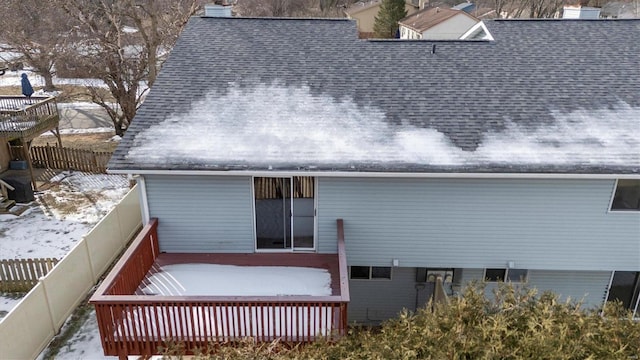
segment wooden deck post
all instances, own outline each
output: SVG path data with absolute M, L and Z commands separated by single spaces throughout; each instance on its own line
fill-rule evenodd
M 31 141 L 29 141 L 25 142 L 23 138 L 22 140 L 23 148 L 23 153 L 27 162 L 27 164 L 33 189 L 34 191 L 38 191 L 37 185 L 33 171 L 33 167 L 31 159 L 30 149 L 30 145 Z
M 57 139 L 58 141 L 58 147 L 62 148 L 62 144 L 61 137 L 60 133 L 59 128 L 57 125 L 53 131 L 52 129 L 52 131 Z

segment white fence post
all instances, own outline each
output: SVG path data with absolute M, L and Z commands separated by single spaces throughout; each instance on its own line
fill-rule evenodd
M 97 282 L 98 278 L 95 273 L 93 267 L 93 261 L 92 261 L 88 243 L 87 238 L 83 236 L 82 241 L 81 241 L 84 245 L 85 251 L 88 261 L 89 265 L 89 269 L 93 283 Z
M 47 312 L 49 315 L 49 319 L 51 324 L 51 328 L 54 333 L 57 334 L 59 330 L 56 325 L 55 322 L 53 315 L 52 306 L 49 299 L 48 293 L 44 279 L 44 277 L 40 277 L 42 278 L 39 278 L 39 282 L 42 286 L 43 290 L 44 298 L 47 305 Z

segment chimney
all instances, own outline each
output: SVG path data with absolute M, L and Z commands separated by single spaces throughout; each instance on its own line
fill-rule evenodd
M 204 17 L 232 17 L 232 10 L 233 6 L 231 1 L 224 0 L 215 1 L 214 4 L 209 4 L 204 6 Z

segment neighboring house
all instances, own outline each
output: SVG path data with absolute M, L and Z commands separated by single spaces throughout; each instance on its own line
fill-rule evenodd
M 567 19 L 596 19 L 600 18 L 600 14 L 601 10 L 600 8 L 590 7 L 578 5 L 565 5 L 563 8 L 562 18 Z
M 413 41 L 356 39 L 354 22 L 345 20 L 194 17 L 190 20 L 132 124 L 111 159 L 109 172 L 134 176 L 140 187 L 145 228 L 93 297 L 105 352 L 112 355 L 154 353 L 165 338 L 174 337 L 189 350 L 208 341 L 223 342 L 242 336 L 305 342 L 333 334 L 344 335 L 346 321 L 370 325 L 426 304 L 434 288 L 433 278 L 441 274 L 450 296 L 457 295 L 468 281 L 486 281 L 492 288 L 500 279 L 556 292 L 564 299 L 582 300 L 587 308 L 602 308 L 605 299 L 621 299 L 629 309 L 637 308 L 640 285 L 640 68 L 640 20 L 495 20 L 482 23 L 492 41 Z M 275 297 L 143 295 L 147 277 L 165 264 L 195 262 L 252 265 L 301 265 L 330 270 L 332 295 Z
M 374 30 L 373 29 L 376 17 L 380 8 L 381 0 L 372 0 L 368 1 L 360 1 L 352 5 L 343 11 L 348 19 L 356 20 L 358 32 L 361 38 L 369 38 L 373 37 Z M 420 3 L 413 1 L 407 0 L 405 6 L 408 15 L 409 15 L 417 11 L 420 7 Z
M 401 39 L 443 40 L 448 39 L 450 40 L 457 39 L 472 27 L 480 21 L 478 19 L 463 10 L 435 7 L 437 8 L 424 9 L 402 19 L 398 22 Z

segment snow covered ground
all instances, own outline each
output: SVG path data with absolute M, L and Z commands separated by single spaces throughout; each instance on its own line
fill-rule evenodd
M 0 215 L 0 258 L 19 258 L 50 257 L 61 258 L 128 192 L 128 182 L 125 177 L 117 175 L 94 175 L 77 172 L 65 172 L 58 175 L 54 180 L 60 183 L 47 190 L 36 193 L 37 200 L 29 204 L 27 211 L 18 217 L 11 215 Z M 60 359 L 99 359 L 112 358 L 103 356 L 94 314 L 92 312 L 80 329 L 55 358 Z M 26 72 L 33 87 L 38 88 L 44 86 L 44 78 L 26 69 L 17 71 L 7 71 L 0 79 L 0 86 L 20 86 L 20 75 Z M 97 79 L 70 79 L 54 77 L 53 82 L 57 85 L 74 85 L 106 88 L 105 84 Z M 22 299 L 18 296 L 0 294 L 0 321 Z M 100 109 L 98 105 L 84 102 L 58 103 L 59 110 L 64 111 L 70 108 L 88 111 Z M 78 128 L 63 129 L 60 133 L 81 133 L 112 132 L 112 128 L 98 128 L 94 126 L 90 129 Z M 0 61 L 9 61 L 18 55 L 0 51 Z M 39 89 L 35 95 L 45 95 Z M 144 85 L 140 91 L 147 90 Z
M 107 213 L 121 200 L 129 189 L 126 177 L 118 175 L 100 175 L 77 172 L 62 172 L 51 180 L 56 183 L 50 189 L 35 193 L 37 200 L 29 204 L 26 212 L 19 216 L 11 215 L 0 215 L 0 253 L 2 258 L 27 258 L 46 257 L 61 258 Z M 12 294 L 0 295 L 0 319 L 19 303 L 20 298 Z M 91 356 L 79 357 L 77 352 L 67 359 L 92 358 L 100 358 L 102 353 L 97 342 L 100 352 L 92 351 Z M 91 336 L 83 334 L 88 343 L 81 343 L 81 347 L 92 349 Z M 92 333 L 97 335 L 97 326 Z
M 4 76 L 0 76 L 0 86 L 20 86 L 21 82 L 21 74 L 26 73 L 33 87 L 42 87 L 45 85 L 44 78 L 34 73 L 27 69 L 23 70 L 13 71 L 7 71 Z M 53 82 L 57 85 L 72 85 L 87 86 L 107 88 L 107 87 L 100 79 L 86 79 L 64 78 L 60 78 L 54 77 Z
M 0 215 L 0 252 L 3 258 L 41 258 L 45 257 L 62 258 L 81 237 L 85 234 L 122 199 L 128 190 L 128 181 L 125 176 L 113 175 L 97 175 L 78 172 L 63 172 L 53 178 L 51 182 L 57 182 L 50 189 L 36 193 L 36 200 L 28 205 L 28 210 L 20 216 L 8 215 Z

